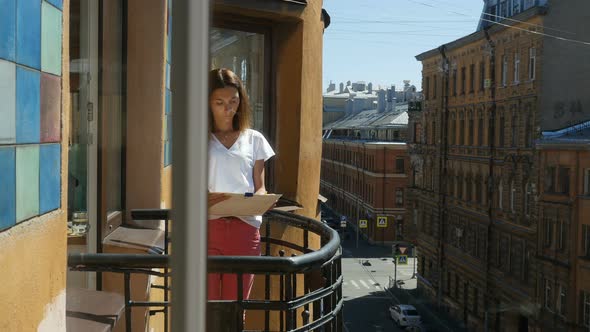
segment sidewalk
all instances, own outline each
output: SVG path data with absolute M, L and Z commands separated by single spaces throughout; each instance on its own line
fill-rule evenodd
M 463 326 L 462 322 L 458 322 L 447 313 L 432 303 L 430 303 L 430 299 L 426 298 L 419 293 L 418 289 L 411 289 L 411 290 L 396 288 L 391 288 L 390 291 L 393 294 L 399 299 L 401 303 L 414 305 L 422 317 L 423 325 L 426 331 L 446 331 L 453 332 L 457 331 L 464 332 L 469 331 Z

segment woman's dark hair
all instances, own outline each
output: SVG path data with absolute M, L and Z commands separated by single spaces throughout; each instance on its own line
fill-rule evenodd
M 233 130 L 242 131 L 251 127 L 250 121 L 251 113 L 248 97 L 242 82 L 234 72 L 225 68 L 218 68 L 210 71 L 209 76 L 209 97 L 211 96 L 214 90 L 227 87 L 234 87 L 238 92 L 240 101 L 235 115 L 233 119 Z M 214 119 L 209 108 L 210 115 L 209 118 L 209 132 L 215 132 Z

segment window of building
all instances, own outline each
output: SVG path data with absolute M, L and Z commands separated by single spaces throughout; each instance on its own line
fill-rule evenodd
M 558 181 L 559 191 L 557 192 L 564 194 L 568 194 L 569 192 L 570 176 L 570 169 L 565 167 L 559 167 L 559 177 Z
M 560 284 L 559 287 L 559 296 L 557 299 L 557 311 L 561 316 L 565 316 L 565 310 L 567 306 L 567 288 L 565 288 L 565 286 Z
M 498 186 L 498 207 L 501 211 L 503 208 L 503 184 L 501 180 Z
M 434 75 L 433 78 L 433 94 L 432 92 L 433 99 L 436 99 L 437 97 L 437 90 L 438 80 L 438 76 Z
M 404 158 L 396 158 L 396 173 L 404 173 L 405 171 L 405 162 Z
M 471 146 L 475 145 L 474 144 L 474 121 L 471 117 L 469 120 L 469 127 L 468 144 Z
M 534 6 L 536 0 L 524 0 L 524 5 L 523 10 L 525 10 L 529 8 Z
M 581 291 L 581 295 L 582 309 L 582 317 L 584 326 L 589 327 L 590 327 L 590 292 L 585 291 Z
M 555 179 L 556 173 L 556 167 L 552 166 L 545 168 L 545 181 L 544 185 L 545 185 L 544 191 L 548 193 L 554 193 L 556 189 Z
M 549 218 L 545 218 L 544 221 L 544 245 L 549 248 L 552 244 L 553 238 L 553 222 Z
M 511 145 L 512 147 L 516 147 L 518 143 L 518 129 L 517 125 L 518 123 L 518 119 L 516 114 L 513 114 L 511 122 L 511 132 L 512 130 L 511 137 Z
M 485 64 L 483 60 L 481 63 L 480 61 L 480 84 L 479 89 L 480 91 L 484 91 L 485 87 Z
M 461 69 L 461 94 L 463 95 L 465 94 L 466 84 L 466 69 L 467 68 L 463 67 Z
M 514 1 L 513 2 L 512 15 L 516 15 L 521 12 L 520 7 L 520 0 L 516 0 Z
M 473 184 L 473 179 L 470 175 L 466 180 L 466 186 L 465 199 L 466 201 L 470 201 L 472 200 Z
M 565 241 L 567 234 L 567 226 L 562 219 L 561 221 L 557 222 L 557 249 L 563 251 L 565 248 Z
M 503 114 L 500 118 L 499 129 L 499 133 L 498 146 L 500 147 L 504 147 L 505 143 L 505 118 Z
M 479 118 L 478 121 L 478 146 L 483 146 L 483 142 L 484 126 L 484 122 L 483 118 Z
M 452 76 L 452 86 L 453 96 L 456 96 L 457 94 L 457 69 L 453 69 Z
M 456 119 L 452 118 L 451 117 L 450 123 L 449 142 L 450 145 L 455 145 L 456 143 Z
M 544 290 L 544 306 L 547 310 L 552 311 L 553 311 L 553 307 L 552 303 L 553 299 L 552 286 L 552 281 L 548 279 L 545 279 L 544 284 L 545 285 Z
M 532 134 L 531 121 L 530 116 L 525 115 L 525 147 L 527 147 L 527 148 L 532 146 Z
M 586 257 L 590 257 L 590 225 L 586 224 L 582 225 L 582 254 Z
M 527 218 L 530 214 L 530 207 L 532 195 L 532 187 L 530 183 L 527 183 L 524 188 L 524 199 L 523 201 L 524 213 Z
M 519 83 L 520 73 L 520 55 L 517 50 L 514 56 L 514 83 L 517 84 Z
M 431 130 L 431 139 L 430 143 L 432 144 L 436 144 L 436 122 L 434 121 L 432 121 Z
M 515 189 L 514 181 L 511 181 L 510 186 L 510 210 L 513 214 L 515 211 L 515 205 L 516 187 Z
M 507 55 L 503 55 L 501 59 L 501 83 L 503 87 L 506 87 L 507 86 L 507 82 L 508 64 L 508 59 Z
M 476 203 L 481 204 L 483 204 L 482 193 L 482 178 L 478 176 L 476 179 L 475 185 L 475 199 Z
M 396 205 L 399 206 L 403 206 L 404 202 L 404 193 L 402 188 L 397 188 L 396 191 L 395 195 L 396 197 Z
M 500 3 L 500 10 L 499 17 L 500 15 L 499 22 L 508 16 L 508 5 L 506 0 L 505 0 L 501 2 Z
M 424 89 L 424 99 L 427 100 L 429 99 L 430 81 L 430 77 L 426 77 L 425 79 L 424 86 L 423 91 Z
M 534 48 L 530 48 L 529 51 L 529 80 L 534 80 L 535 78 L 536 55 L 536 49 Z
M 583 189 L 584 195 L 590 195 L 590 168 L 586 168 L 585 170 L 584 168 L 584 187 Z
M 465 121 L 463 117 L 461 116 L 459 124 L 459 144 L 461 145 L 465 145 Z
M 469 69 L 470 71 L 469 73 L 470 77 L 470 81 L 469 79 L 470 85 L 469 85 L 470 87 L 469 92 L 472 93 L 474 92 L 475 86 L 475 64 L 471 64 Z
M 488 14 L 488 19 L 492 21 L 497 21 L 497 13 L 498 7 L 497 5 L 493 5 L 491 6 L 490 6 L 488 11 L 489 15 Z
M 462 199 L 463 199 L 463 184 L 464 186 L 463 178 L 460 174 L 457 179 L 457 198 Z

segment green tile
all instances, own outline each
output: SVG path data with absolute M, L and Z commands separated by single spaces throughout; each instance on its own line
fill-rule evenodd
M 35 216 L 39 213 L 39 145 L 28 145 L 26 146 L 16 146 L 16 217 L 17 223 Z
M 42 5 L 41 41 L 41 70 L 44 72 L 51 73 L 58 76 L 61 76 L 62 39 L 62 14 L 58 9 L 49 4 L 44 1 Z

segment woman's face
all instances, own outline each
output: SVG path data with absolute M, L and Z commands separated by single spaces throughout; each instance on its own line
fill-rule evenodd
M 239 106 L 240 102 L 239 94 L 237 89 L 233 87 L 216 88 L 211 94 L 209 102 L 213 117 L 216 129 L 221 130 L 233 129 L 232 123 Z

